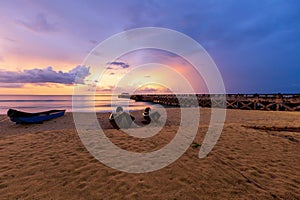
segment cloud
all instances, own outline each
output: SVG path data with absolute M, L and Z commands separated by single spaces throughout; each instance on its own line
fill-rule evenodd
M 118 66 L 124 69 L 131 67 L 130 66 L 130 65 L 124 62 L 120 62 L 114 61 L 116 62 L 111 62 L 107 64 L 109 65 L 113 65 Z M 113 69 L 111 66 L 110 69 Z
M 209 53 L 217 65 L 225 81 L 226 89 L 231 92 L 252 91 L 253 83 L 257 83 L 256 87 L 269 91 L 270 87 L 265 85 L 265 81 L 272 82 L 271 90 L 276 92 L 282 85 L 273 81 L 279 76 L 280 80 L 300 82 L 299 70 L 300 56 L 300 8 L 298 1 L 260 1 L 256 0 L 246 1 L 228 0 L 224 3 L 220 1 L 184 1 L 174 0 L 171 4 L 167 1 L 150 0 L 152 1 L 126 0 L 121 4 L 114 0 L 105 2 L 99 1 L 67 1 L 36 1 L 32 4 L 25 1 L 18 1 L 17 8 L 14 1 L 2 1 L 0 6 L 1 16 L 4 17 L 0 24 L 0 29 L 4 31 L 2 39 L 7 37 L 18 40 L 17 42 L 5 41 L 7 52 L 25 56 L 30 59 L 42 58 L 57 59 L 74 63 L 78 63 L 86 56 L 86 52 L 96 45 L 96 41 L 100 42 L 117 33 L 132 28 L 137 28 L 149 26 L 169 28 L 184 33 L 201 44 Z M 33 32 L 24 34 L 24 30 L 9 22 L 16 19 L 20 19 L 15 23 Z M 56 31 L 58 28 L 59 34 L 41 34 L 37 38 L 35 32 Z M 262 70 L 269 73 L 267 77 L 254 72 Z M 123 69 L 117 66 L 107 66 L 114 70 Z M 99 52 L 91 51 L 95 56 L 103 56 Z M 137 65 L 130 60 L 126 60 L 132 67 Z M 46 14 L 35 15 L 38 9 Z M 110 8 L 114 8 L 114 12 L 110 12 Z M 298 87 L 294 92 L 298 92 L 300 87 Z M 108 18 L 111 23 L 107 23 Z
M 89 40 L 90 43 L 95 45 L 95 44 L 99 43 L 95 40 Z
M 37 32 L 53 32 L 58 30 L 56 29 L 58 29 L 56 25 L 49 22 L 47 18 L 43 13 L 38 13 L 34 19 L 35 20 L 29 21 L 17 20 L 16 23 L 32 31 Z
M 96 91 L 101 93 L 102 92 L 112 92 L 112 91 L 114 88 L 114 86 L 108 86 L 104 87 L 98 87 L 97 86 Z
M 109 88 L 100 88 L 102 89 L 98 89 L 95 91 L 100 92 L 111 92 L 113 90 Z
M 7 37 L 5 37 L 4 40 L 11 42 L 12 42 L 12 43 L 17 41 L 17 40 Z
M 21 72 L 12 71 L 0 70 L 0 83 L 6 83 L 4 84 L 13 83 L 48 83 L 71 84 L 75 83 L 82 84 L 84 83 L 84 78 L 90 74 L 89 69 L 90 71 L 90 68 L 85 66 L 78 66 L 74 68 L 67 72 L 57 71 L 53 70 L 52 66 L 42 69 L 36 69 L 38 68 L 28 70 L 20 71 Z
M 150 86 L 145 86 L 147 87 L 138 88 L 137 91 L 136 89 L 134 93 L 139 94 L 147 94 L 156 93 L 154 94 L 163 93 L 171 93 L 173 92 L 168 89 L 169 88 L 159 87 L 155 88 Z
M 24 84 L 20 83 L 0 83 L 0 88 L 21 88 L 25 85 Z

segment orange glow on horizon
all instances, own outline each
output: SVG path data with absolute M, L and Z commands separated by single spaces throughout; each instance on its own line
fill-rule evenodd
M 181 83 L 165 68 L 151 64 L 143 68 L 139 68 L 139 62 L 135 63 L 131 58 L 123 59 L 132 66 L 132 68 L 126 69 L 119 68 L 105 71 L 105 75 L 103 75 L 101 81 L 98 79 L 97 90 L 97 94 L 107 94 L 113 92 L 108 89 L 113 89 L 124 78 L 123 82 L 120 86 L 125 86 L 125 90 L 129 88 L 137 88 L 136 92 L 140 91 L 143 93 L 170 93 L 170 90 L 160 85 L 160 83 L 170 84 L 171 88 L 181 88 Z M 72 61 L 53 60 L 46 58 L 29 58 L 24 55 L 13 55 L 7 56 L 7 54 L 1 62 L 0 60 L 0 70 L 13 71 L 21 71 L 33 69 L 35 68 L 42 69 L 52 66 L 53 70 L 66 72 L 81 64 L 74 60 Z M 18 87 L 13 87 L 8 84 L 2 83 L 7 85 L 0 87 L 0 94 L 9 95 L 19 94 L 28 95 L 32 94 L 35 95 L 73 95 L 74 85 L 68 85 L 56 83 L 47 83 L 25 84 Z M 162 59 L 162 63 L 171 69 L 173 69 L 174 74 L 182 75 L 192 86 L 197 93 L 201 92 L 205 90 L 205 85 L 201 77 L 193 67 L 187 62 L 177 57 L 170 59 Z M 94 84 L 95 78 L 93 74 L 86 77 L 86 83 L 87 89 L 89 85 Z M 150 81 L 157 84 L 143 85 Z M 134 69 L 132 72 L 129 70 Z M 92 73 L 92 68 L 90 71 Z
M 4 95 L 72 95 L 74 86 L 73 85 L 53 84 L 26 84 L 22 87 L 18 88 L 6 88 L 4 87 L 0 88 L 0 96 L 1 94 Z

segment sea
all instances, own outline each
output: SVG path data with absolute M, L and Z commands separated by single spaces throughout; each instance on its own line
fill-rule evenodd
M 143 110 L 146 106 L 150 106 L 153 104 L 146 102 L 136 102 L 133 100 L 124 98 L 120 98 L 116 95 L 106 95 L 84 96 L 76 96 L 74 99 L 72 95 L 0 95 L 0 114 L 6 114 L 7 110 L 11 108 L 27 112 L 38 112 L 47 110 L 58 109 L 64 109 L 68 112 L 110 112 L 116 109 L 117 106 L 122 106 L 125 111 L 139 110 Z M 75 104 L 72 104 L 74 100 Z

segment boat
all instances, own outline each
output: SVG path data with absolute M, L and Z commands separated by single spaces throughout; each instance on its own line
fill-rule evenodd
M 18 123 L 16 124 L 24 123 L 28 124 L 33 123 L 41 123 L 44 121 L 45 121 L 63 116 L 65 114 L 65 110 L 51 110 L 42 112 L 32 113 L 31 113 L 20 111 L 13 109 L 9 109 L 7 112 L 7 116 L 9 117 L 11 121 Z

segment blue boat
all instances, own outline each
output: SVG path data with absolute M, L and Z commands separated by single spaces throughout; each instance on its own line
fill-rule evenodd
M 29 113 L 16 110 L 12 109 L 9 109 L 7 113 L 7 115 L 10 119 L 12 121 L 18 123 L 16 124 L 24 123 L 28 124 L 37 123 L 41 123 L 44 121 L 50 120 L 51 119 L 60 117 L 64 115 L 65 114 L 65 110 L 52 110 L 41 112 L 33 113 Z

